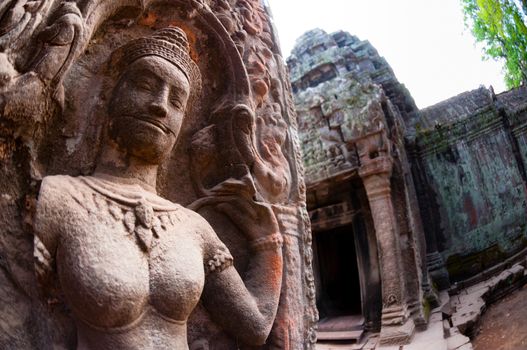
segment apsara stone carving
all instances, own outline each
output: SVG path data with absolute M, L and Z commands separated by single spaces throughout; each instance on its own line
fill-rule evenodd
M 267 10 L 260 1 L 128 0 L 111 1 L 93 0 L 80 1 L 44 0 L 33 2 L 9 0 L 0 4 L 0 157 L 4 163 L 1 176 L 14 180 L 0 184 L 2 194 L 0 202 L 5 230 L 1 236 L 2 295 L 12 306 L 11 321 L 0 334 L 0 347 L 44 348 L 52 344 L 64 348 L 151 348 L 234 349 L 246 344 L 264 344 L 262 348 L 305 349 L 314 346 L 316 318 L 309 226 L 294 113 L 285 70 Z
M 175 26 L 156 31 L 152 36 L 132 41 L 123 48 L 123 72 L 112 95 L 109 110 L 109 137 L 94 176 L 76 178 L 64 176 L 45 177 L 40 191 L 35 223 L 37 245 L 42 251 L 42 243 L 51 258 L 56 257 L 58 279 L 78 328 L 78 348 L 89 349 L 132 348 L 187 348 L 186 325 L 187 319 L 201 296 L 214 318 L 248 344 L 260 345 L 266 340 L 276 313 L 282 277 L 281 236 L 277 234 L 278 224 L 271 209 L 262 204 L 237 201 L 237 224 L 243 227 L 254 247 L 255 261 L 245 285 L 232 265 L 232 256 L 205 220 L 189 210 L 160 198 L 155 191 L 157 167 L 169 154 L 177 139 L 191 89 L 199 89 L 199 73 L 188 55 L 188 44 L 185 33 Z M 259 217 L 268 224 L 263 230 L 243 219 L 244 211 L 256 210 L 250 206 L 259 207 Z M 271 281 L 271 287 L 264 289 L 255 287 Z M 223 315 L 229 309 L 229 320 Z

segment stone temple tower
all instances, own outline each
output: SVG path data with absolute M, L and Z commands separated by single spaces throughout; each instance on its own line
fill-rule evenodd
M 427 324 L 427 308 L 438 301 L 430 285 L 426 263 L 426 244 L 413 180 L 404 141 L 405 125 L 416 117 L 417 107 L 404 86 L 398 82 L 391 68 L 369 43 L 345 32 L 328 33 L 316 28 L 301 36 L 287 61 L 298 115 L 299 131 L 306 170 L 307 202 L 312 224 L 315 259 L 314 266 L 317 291 L 317 303 L 321 317 L 318 334 L 319 339 L 335 339 L 336 329 L 342 337 L 359 338 L 364 330 L 380 330 L 381 344 L 403 344 L 410 340 L 416 328 L 425 328 Z

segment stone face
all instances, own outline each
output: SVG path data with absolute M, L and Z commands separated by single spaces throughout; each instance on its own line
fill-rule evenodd
M 258 1 L 82 1 L 53 0 L 30 3 L 8 0 L 0 5 L 0 157 L 2 161 L 0 255 L 3 309 L 0 348 L 52 348 L 231 349 L 251 345 L 264 349 L 310 349 L 314 345 L 316 316 L 310 232 L 294 111 L 286 75 L 266 8 Z

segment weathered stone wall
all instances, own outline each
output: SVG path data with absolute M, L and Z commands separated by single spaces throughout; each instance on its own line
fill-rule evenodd
M 297 106 L 308 188 L 308 201 L 316 207 L 314 198 L 331 198 L 328 192 L 333 184 L 354 176 L 362 164 L 357 152 L 355 141 L 370 130 L 372 118 L 367 112 L 376 102 L 381 106 L 394 153 L 399 155 L 392 177 L 405 183 L 400 189 L 396 180 L 393 185 L 395 208 L 400 209 L 402 195 L 406 196 L 404 216 L 399 212 L 398 230 L 404 235 L 409 224 L 424 222 L 423 229 L 413 227 L 409 232 L 425 232 L 426 242 L 421 242 L 422 264 L 427 266 L 435 283 L 440 289 L 447 288 L 451 281 L 457 281 L 472 276 L 527 246 L 525 219 L 526 205 L 527 117 L 527 89 L 521 88 L 495 95 L 491 89 L 481 88 L 460 95 L 419 111 L 405 87 L 398 81 L 387 63 L 368 42 L 344 32 L 328 34 L 320 30 L 314 30 L 301 36 L 288 62 Z M 323 183 L 322 189 L 317 189 L 317 183 Z
M 306 169 L 306 181 L 310 183 L 329 178 L 343 172 L 357 168 L 358 162 L 352 142 L 355 138 L 373 128 L 371 117 L 373 104 L 377 103 L 386 110 L 387 126 L 390 130 L 398 123 L 397 129 L 404 128 L 405 121 L 414 119 L 418 109 L 404 85 L 398 82 L 391 68 L 370 43 L 342 31 L 329 34 L 319 29 L 315 29 L 298 38 L 291 55 L 287 60 L 293 92 L 295 96 L 299 125 L 299 131 Z
M 497 98 L 499 107 L 507 119 L 507 123 L 513 135 L 513 145 L 518 147 L 518 152 L 521 158 L 522 162 L 518 162 L 518 165 L 522 174 L 525 174 L 527 160 L 527 90 L 526 86 L 518 89 L 511 90 L 498 95 Z
M 403 85 L 398 82 L 388 64 L 369 43 L 344 32 L 328 34 L 318 29 L 308 32 L 299 38 L 288 62 L 299 123 L 299 133 L 304 153 L 308 194 L 308 205 L 315 230 L 329 230 L 351 223 L 357 227 L 359 217 L 372 223 L 365 226 L 367 231 L 348 232 L 355 237 L 356 253 L 358 260 L 363 313 L 371 330 L 381 326 L 381 343 L 404 343 L 410 338 L 416 326 L 425 327 L 427 320 L 422 306 L 433 299 L 425 263 L 426 245 L 416 195 L 405 145 L 405 123 L 415 118 L 416 106 Z M 382 292 L 382 311 L 372 304 Z M 351 199 L 359 193 L 365 194 L 359 202 Z
M 427 199 L 434 198 L 436 214 L 429 216 L 426 226 L 433 230 L 437 241 L 437 248 L 442 253 L 452 281 L 464 279 L 494 265 L 527 245 L 526 215 L 525 148 L 525 139 L 522 131 L 525 125 L 525 106 L 527 99 L 524 88 L 496 95 L 491 90 L 480 88 L 465 93 L 420 111 L 420 117 L 416 125 L 419 155 L 428 186 L 426 191 L 433 192 Z

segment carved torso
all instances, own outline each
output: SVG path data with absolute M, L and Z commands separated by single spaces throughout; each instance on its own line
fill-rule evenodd
M 79 329 L 79 348 L 109 348 L 116 345 L 123 348 L 164 348 L 187 349 L 186 332 L 186 320 L 199 300 L 204 284 L 206 272 L 210 265 L 225 267 L 233 261 L 227 250 L 203 218 L 189 210 L 165 200 L 134 185 L 113 185 L 110 178 L 53 176 L 45 178 L 41 189 L 36 221 L 39 237 L 52 256 L 56 253 L 56 263 L 59 281 L 67 303 L 71 308 Z

